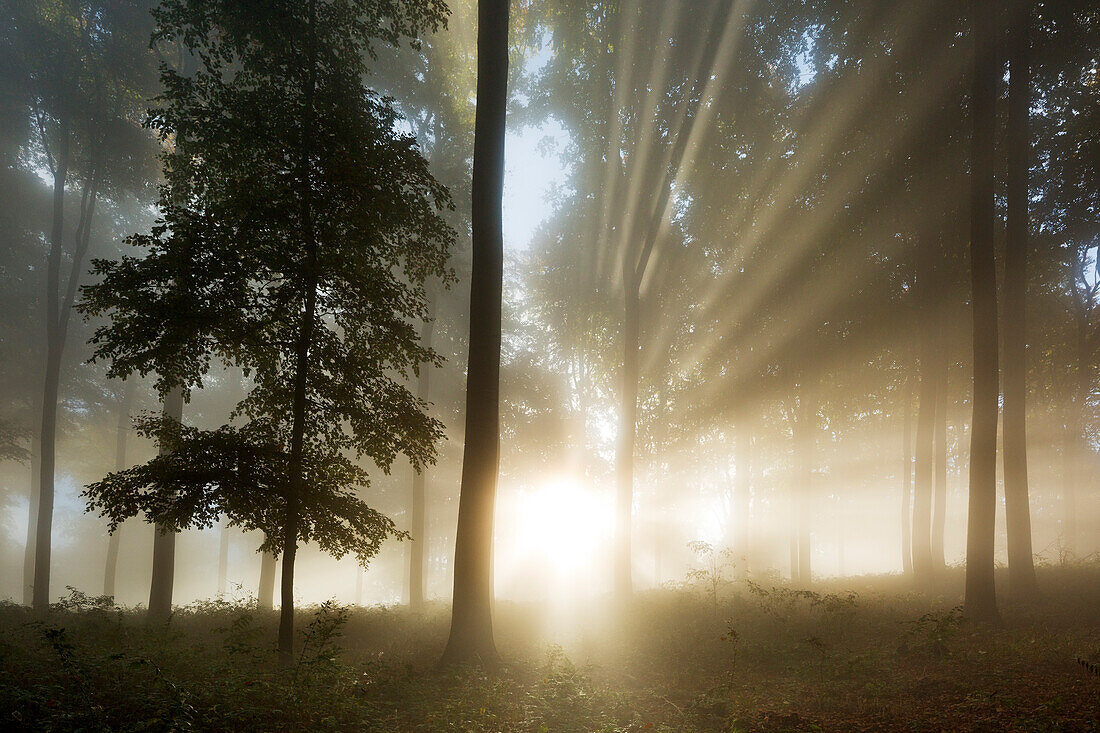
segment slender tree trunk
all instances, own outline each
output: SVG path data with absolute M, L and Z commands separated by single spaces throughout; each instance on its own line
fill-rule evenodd
M 37 508 L 35 514 L 35 546 L 32 591 L 32 604 L 35 610 L 44 611 L 49 607 L 55 468 L 57 406 L 63 339 L 61 333 L 60 273 L 63 244 L 65 192 L 70 153 L 70 134 L 68 117 L 63 115 L 60 125 L 61 143 L 53 178 L 53 205 L 49 255 L 47 260 L 46 325 L 46 361 L 41 405 L 40 438 L 40 465 Z
M 1035 593 L 1035 572 L 1033 558 L 1029 499 L 1026 429 L 1026 276 L 1028 237 L 1028 189 L 1030 136 L 1029 131 L 1030 95 L 1029 46 L 1030 2 L 1025 0 L 1010 34 L 1010 65 L 1008 127 L 1008 182 L 1007 238 L 1005 252 L 1004 365 L 1003 459 L 1010 588 L 1014 596 L 1025 599 Z
M 620 396 L 620 419 L 616 458 L 616 510 L 614 564 L 614 591 L 619 602 L 628 599 L 632 592 L 632 553 L 631 545 L 634 471 L 634 454 L 636 434 L 638 384 L 639 380 L 640 299 L 636 282 L 630 272 L 624 272 L 624 300 L 622 385 Z
M 303 313 L 295 347 L 295 361 L 291 413 L 291 431 L 284 518 L 280 596 L 281 601 L 278 640 L 279 663 L 285 668 L 293 665 L 294 606 L 293 589 L 299 522 L 301 485 L 303 477 L 306 406 L 310 352 L 316 320 L 316 307 L 318 283 L 318 245 L 313 219 L 310 153 L 313 143 L 315 120 L 315 98 L 318 60 L 314 31 L 316 20 L 316 0 L 309 0 L 308 8 L 309 20 L 305 41 L 308 56 L 304 94 L 302 137 L 299 150 L 298 184 L 300 188 L 300 217 L 302 241 L 306 256 Z
M 744 410 L 735 425 L 735 453 L 734 518 L 735 527 L 734 542 L 734 550 L 739 574 L 748 572 L 748 558 L 750 551 L 749 531 L 750 527 L 749 515 L 751 503 L 751 472 L 752 432 L 747 415 L 747 410 Z
M 1070 407 L 1071 415 L 1063 434 L 1063 474 L 1062 479 L 1063 485 L 1062 502 L 1063 524 L 1061 536 L 1062 550 L 1070 556 L 1075 557 L 1077 552 L 1076 537 L 1076 496 L 1077 462 L 1080 455 L 1079 445 L 1080 437 L 1080 431 L 1074 429 L 1078 422 L 1072 415 L 1076 408 Z
M 411 532 L 412 537 L 409 547 L 409 603 L 411 611 L 420 612 L 424 609 L 425 595 L 425 569 L 427 540 L 426 491 L 427 478 L 424 472 L 414 470 L 412 483 Z M 430 391 L 430 367 L 425 366 L 420 369 L 417 387 L 417 398 L 427 401 Z M 431 347 L 434 328 L 433 313 L 430 313 L 421 330 L 421 341 L 426 346 Z
M 119 411 L 116 429 L 116 452 L 115 471 L 122 471 L 127 467 L 126 460 L 126 449 L 131 426 L 131 412 L 136 390 L 136 377 L 125 381 L 123 398 Z M 105 570 L 103 595 L 112 597 L 116 596 L 116 576 L 120 543 L 121 525 L 109 536 Z
M 30 607 L 33 603 L 33 597 L 36 538 L 40 489 L 41 449 L 40 427 L 41 409 L 39 403 L 41 392 L 35 397 L 33 413 L 34 424 L 31 439 L 31 481 L 29 489 L 29 506 L 26 544 L 25 545 L 23 573 L 23 604 Z
M 153 548 L 153 558 L 148 613 L 148 618 L 153 621 L 164 621 L 171 615 L 174 581 L 176 533 L 167 530 L 158 524 L 155 528 Z M 181 421 L 183 404 L 182 390 L 178 387 L 172 389 L 163 399 L 163 413 L 165 417 L 177 421 Z M 159 450 L 162 455 L 169 451 L 162 445 Z
M 220 529 L 217 580 L 217 595 L 222 598 L 227 590 L 228 559 L 229 551 L 230 528 L 228 518 L 223 517 Z
M 999 623 L 994 582 L 994 551 L 996 504 L 996 465 L 998 406 L 998 354 L 996 284 L 994 253 L 994 187 L 993 182 L 996 81 L 999 67 L 996 50 L 996 25 L 997 5 L 989 0 L 972 0 L 972 23 L 974 35 L 974 60 L 972 97 L 971 246 L 974 369 L 973 410 L 971 437 L 966 576 L 964 609 L 968 617 L 978 622 Z
M 364 568 L 357 563 L 356 568 L 355 597 L 355 604 L 362 607 L 363 597 L 363 582 Z
M 935 474 L 932 521 L 931 526 L 931 545 L 932 567 L 934 574 L 941 574 L 946 568 L 944 542 L 946 515 L 947 487 L 947 459 L 948 455 L 947 436 L 947 363 L 943 348 L 944 347 L 943 332 L 941 327 L 936 359 L 936 403 L 934 432 Z
M 919 244 L 918 258 L 919 338 L 920 344 L 918 406 L 915 457 L 915 471 L 912 546 L 912 559 L 915 585 L 921 590 L 928 591 L 933 587 L 934 573 L 931 544 L 931 534 L 935 465 L 935 428 L 938 400 L 937 340 L 935 336 L 937 297 L 935 260 L 937 244 L 929 237 Z
M 261 555 L 260 575 L 258 589 L 257 608 L 262 611 L 273 611 L 273 605 L 277 558 L 272 552 L 264 551 Z
M 440 664 L 448 665 L 470 661 L 493 667 L 498 661 L 492 626 L 492 559 L 494 512 L 499 459 L 499 389 L 503 258 L 502 207 L 508 62 L 509 0 L 478 0 L 478 56 L 472 196 L 472 262 L 470 312 L 471 319 L 467 379 L 465 439 L 455 551 L 452 617 L 449 638 Z
M 814 411 L 811 407 L 807 386 L 802 384 L 798 404 L 799 415 L 795 423 L 797 433 L 795 438 L 799 471 L 797 515 L 798 527 L 798 582 L 804 587 L 809 587 L 812 582 L 811 559 L 811 514 L 814 497 L 812 484 L 814 452 L 813 419 Z
M 912 386 L 909 378 L 906 378 L 903 411 L 903 484 L 901 496 L 901 516 L 902 566 L 904 575 L 912 575 L 913 571 L 912 556 L 912 513 L 911 508 L 913 476 L 912 437 Z

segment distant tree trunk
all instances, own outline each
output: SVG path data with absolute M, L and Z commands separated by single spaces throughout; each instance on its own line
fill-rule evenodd
M 622 385 L 620 395 L 620 420 L 616 456 L 616 506 L 614 568 L 614 591 L 616 598 L 622 601 L 632 594 L 632 553 L 631 545 L 634 471 L 634 457 L 637 416 L 637 397 L 639 384 L 640 300 L 637 284 L 630 267 L 624 270 L 623 343 Z
M 410 532 L 412 536 L 409 546 L 409 603 L 411 611 L 418 612 L 423 611 L 425 599 L 425 571 L 427 536 L 426 503 L 426 473 L 414 470 L 412 482 L 411 521 Z M 417 386 L 417 398 L 427 401 L 430 391 L 430 367 L 426 365 L 420 369 Z M 421 342 L 426 346 L 431 346 L 434 329 L 433 311 L 421 327 Z
M 261 561 L 257 603 L 258 610 L 269 611 L 273 610 L 273 603 L 276 569 L 276 556 L 272 553 L 264 550 L 261 554 Z
M 176 533 L 165 529 L 158 524 L 155 528 L 153 548 L 153 557 L 148 614 L 149 620 L 162 621 L 170 617 L 173 597 L 175 559 L 175 545 Z M 181 421 L 183 404 L 182 390 L 178 387 L 172 389 L 163 399 L 163 413 L 165 417 L 177 421 Z M 169 451 L 162 445 L 159 450 L 162 455 Z
M 937 307 L 936 266 L 936 244 L 929 238 L 919 244 L 917 282 L 919 305 L 919 374 L 918 409 L 915 456 L 915 474 L 912 543 L 912 557 L 914 580 L 918 588 L 927 591 L 932 588 L 934 570 L 931 545 L 931 536 L 935 465 L 935 426 L 938 403 L 937 392 L 938 384 L 936 322 L 935 311 Z
M 796 459 L 799 473 L 798 482 L 797 512 L 798 530 L 798 581 L 801 586 L 807 587 L 812 583 L 811 560 L 811 513 L 814 496 L 812 488 L 814 451 L 813 416 L 815 411 L 811 407 L 807 388 L 804 383 L 801 387 L 798 403 L 798 417 L 795 421 L 795 429 Z
M 43 611 L 48 609 L 54 496 L 57 403 L 63 340 L 59 327 L 61 315 L 60 292 L 60 273 L 63 244 L 65 192 L 70 154 L 70 134 L 68 117 L 63 114 L 60 125 L 61 144 L 53 175 L 53 205 L 49 255 L 47 260 L 46 325 L 46 361 L 41 406 L 40 437 L 40 465 L 37 508 L 35 514 L 35 546 L 32 591 L 32 604 L 35 610 Z
M 971 4 L 974 41 L 973 89 L 971 99 L 972 130 L 971 183 L 971 252 L 973 331 L 973 411 L 971 437 L 965 596 L 964 608 L 968 617 L 978 622 L 995 623 L 999 621 L 994 584 L 994 551 L 996 504 L 996 462 L 998 410 L 998 354 L 996 284 L 994 253 L 994 144 L 996 83 L 999 67 L 996 50 L 996 30 L 997 4 L 987 0 L 973 0 Z
M 1063 523 L 1061 540 L 1063 545 L 1062 550 L 1075 557 L 1077 551 L 1076 538 L 1076 498 L 1077 460 L 1080 455 L 1079 445 L 1080 433 L 1074 430 L 1075 422 L 1072 415 L 1076 408 L 1070 406 L 1071 413 L 1063 432 L 1063 444 L 1062 505 Z
M 494 512 L 499 456 L 499 387 L 503 259 L 502 207 L 508 62 L 509 0 L 478 0 L 477 82 L 472 193 L 472 264 L 465 439 L 455 551 L 451 632 L 440 664 L 447 665 L 471 661 L 494 667 L 499 660 L 493 637 L 492 616 L 492 559 Z
M 1029 47 L 1030 2 L 1024 1 L 1010 33 L 1010 64 L 1008 125 L 1007 236 L 1005 254 L 1004 311 L 1005 333 L 1003 440 L 1003 462 L 1010 587 L 1014 597 L 1027 598 L 1035 593 L 1035 572 L 1033 560 L 1028 478 L 1026 427 L 1026 275 L 1029 219 L 1028 210 L 1030 82 Z
M 936 404 L 934 433 L 935 473 L 933 511 L 931 529 L 931 545 L 932 567 L 934 573 L 942 573 L 946 568 L 944 542 L 946 515 L 947 487 L 947 459 L 948 455 L 947 438 L 947 361 L 944 352 L 944 339 L 941 319 L 936 360 Z
M 361 607 L 363 599 L 363 580 L 364 570 L 362 566 L 357 563 L 356 568 L 355 597 L 355 604 Z
M 230 528 L 227 518 L 223 518 L 220 529 L 217 580 L 217 594 L 220 598 L 225 595 L 227 588 L 227 579 L 228 563 Z
M 904 574 L 909 575 L 913 574 L 912 555 L 912 541 L 911 537 L 912 525 L 912 513 L 911 509 L 913 473 L 912 438 L 912 386 L 910 380 L 907 376 L 905 383 L 903 414 L 903 484 L 901 498 L 901 512 L 902 564 Z
M 31 439 L 31 481 L 29 491 L 29 513 L 24 557 L 23 576 L 23 604 L 30 607 L 33 603 L 33 594 L 37 522 L 40 490 L 41 453 L 40 424 L 41 411 L 39 404 L 41 392 L 35 397 L 33 414 L 34 423 Z
M 735 424 L 735 456 L 734 519 L 735 523 L 734 548 L 739 575 L 748 572 L 748 559 L 750 552 L 750 541 L 749 534 L 750 524 L 749 515 L 751 504 L 751 476 L 752 430 L 747 417 L 747 410 L 743 410 L 741 415 Z
M 131 411 L 136 389 L 136 376 L 126 381 L 124 385 L 124 395 L 119 411 L 116 429 L 116 452 L 115 471 L 123 471 L 126 467 L 126 451 L 128 438 L 131 428 Z M 103 595 L 112 597 L 116 596 L 116 576 L 120 543 L 121 525 L 109 536 L 105 570 Z

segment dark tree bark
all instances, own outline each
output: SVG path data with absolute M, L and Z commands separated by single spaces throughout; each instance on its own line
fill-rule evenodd
M 913 571 L 912 558 L 912 512 L 911 508 L 913 476 L 912 435 L 912 387 L 910 379 L 906 377 L 903 411 L 903 464 L 902 471 L 903 483 L 901 497 L 901 528 L 902 550 L 902 565 L 904 574 L 911 575 Z
M 41 453 L 40 422 L 41 410 L 39 404 L 42 394 L 39 392 L 34 401 L 35 424 L 32 429 L 30 458 L 31 464 L 31 479 L 29 491 L 29 513 L 24 557 L 23 576 L 23 604 L 30 607 L 33 603 L 33 594 L 37 523 L 40 491 Z
M 411 611 L 418 612 L 423 611 L 425 600 L 425 572 L 427 537 L 426 498 L 427 478 L 424 471 L 414 470 L 411 497 L 411 521 L 410 532 L 412 536 L 409 546 L 409 603 Z M 430 366 L 423 366 L 418 374 L 417 395 L 419 399 L 427 401 L 430 393 Z M 427 348 L 431 346 L 434 329 L 433 313 L 429 311 L 429 317 L 421 328 L 421 341 Z
M 315 98 L 318 67 L 317 51 L 313 33 L 316 17 L 316 1 L 309 0 L 309 26 L 307 30 L 307 63 L 304 95 L 302 137 L 299 149 L 298 184 L 300 188 L 300 225 L 305 254 L 304 270 L 305 278 L 303 312 L 296 343 L 293 392 L 291 410 L 291 432 L 286 491 L 286 506 L 283 530 L 280 594 L 281 600 L 278 639 L 279 662 L 284 668 L 293 665 L 294 606 L 293 591 L 299 520 L 299 498 L 302 490 L 307 390 L 309 375 L 310 348 L 316 323 L 316 308 L 318 284 L 318 243 L 314 226 L 310 169 L 310 158 L 315 126 Z
M 472 261 L 465 439 L 455 551 L 452 617 L 448 641 L 441 662 L 444 666 L 470 661 L 493 667 L 499 660 L 493 637 L 492 614 L 492 561 L 494 509 L 499 459 L 499 388 L 503 259 L 502 206 L 508 66 L 509 0 L 478 0 L 478 56 L 472 196 Z
M 996 83 L 998 70 L 996 31 L 997 4 L 987 0 L 971 0 L 974 51 L 973 86 L 971 98 L 972 133 L 971 144 L 971 267 L 973 322 L 973 409 L 971 441 L 965 595 L 964 608 L 969 619 L 982 623 L 999 623 L 994 582 L 994 552 L 996 501 L 996 464 L 998 409 L 998 330 L 994 249 L 994 144 Z
M 1029 65 L 1029 26 L 1031 13 L 1030 2 L 1024 1 L 1009 35 L 1009 57 L 1010 69 L 1008 111 L 1007 237 L 1005 253 L 1004 312 L 1005 329 L 1004 342 L 1003 463 L 1010 587 L 1014 596 L 1024 598 L 1034 595 L 1035 582 L 1029 502 L 1026 427 L 1026 277 L 1029 219 L 1028 211 L 1030 78 Z
M 934 479 L 933 510 L 931 526 L 931 557 L 934 576 L 941 574 L 946 568 L 944 542 L 946 518 L 947 483 L 947 459 L 948 455 L 947 434 L 947 362 L 944 350 L 943 323 L 941 318 L 938 336 L 938 345 L 936 357 L 936 401 L 934 435 Z
M 262 611 L 271 611 L 274 607 L 273 603 L 276 572 L 276 556 L 270 552 L 262 552 L 261 557 L 261 562 L 257 601 L 257 608 Z
M 126 469 L 126 451 L 128 439 L 131 428 L 131 411 L 136 389 L 136 378 L 131 378 L 125 382 L 123 399 L 120 405 L 116 430 L 116 453 L 115 470 L 120 471 Z M 116 577 L 120 544 L 121 526 L 109 535 L 105 569 L 103 595 L 112 597 L 116 596 Z
M 153 557 L 148 614 L 149 619 L 155 621 L 165 621 L 171 614 L 174 582 L 175 554 L 175 545 L 176 533 L 164 529 L 158 524 L 155 528 L 153 551 Z M 163 399 L 163 415 L 178 422 L 182 419 L 183 398 L 180 388 L 174 388 Z M 162 446 L 159 451 L 163 454 L 167 451 Z

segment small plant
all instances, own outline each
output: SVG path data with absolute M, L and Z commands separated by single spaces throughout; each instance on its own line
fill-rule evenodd
M 303 632 L 303 645 L 295 671 L 295 680 L 303 664 L 315 669 L 322 668 L 330 669 L 334 667 L 340 648 L 336 641 L 342 634 L 342 629 L 348 620 L 349 610 L 330 599 L 322 603 L 313 614 L 313 618 Z
M 687 578 L 691 581 L 700 585 L 712 602 L 714 614 L 718 613 L 718 597 L 720 588 L 730 582 L 725 576 L 736 567 L 733 552 L 727 548 L 720 549 L 709 543 L 702 541 L 693 541 L 688 543 L 689 549 L 695 554 L 702 564 L 701 568 L 688 569 Z
M 114 597 L 109 595 L 91 596 L 71 586 L 65 586 L 69 593 L 67 597 L 63 597 L 56 603 L 51 605 L 51 609 L 57 611 L 67 611 L 79 613 L 98 612 L 105 612 L 115 607 Z

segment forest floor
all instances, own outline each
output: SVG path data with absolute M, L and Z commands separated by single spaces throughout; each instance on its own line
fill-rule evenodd
M 629 608 L 613 616 L 586 610 L 563 622 L 532 607 L 499 603 L 496 610 L 497 636 L 506 667 L 492 674 L 471 668 L 440 671 L 435 668 L 449 625 L 445 606 L 419 616 L 401 609 L 344 609 L 331 604 L 301 610 L 301 659 L 293 672 L 277 672 L 272 645 L 276 618 L 241 605 L 210 601 L 178 610 L 168 624 L 148 625 L 139 611 L 113 608 L 77 592 L 44 618 L 12 604 L 0 606 L 0 729 L 153 731 L 350 730 L 403 731 L 1100 731 L 1100 675 L 1077 660 L 1100 663 L 1100 564 L 1039 569 L 1041 599 L 1025 606 L 1002 602 L 1003 627 L 994 629 L 972 626 L 955 606 L 963 577 L 957 569 L 941 580 L 939 596 L 910 593 L 899 577 L 859 578 L 820 584 L 811 592 L 791 590 L 778 581 L 693 586 L 641 593 Z

